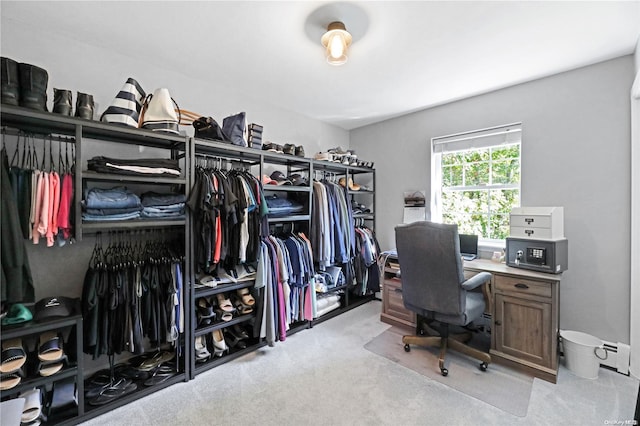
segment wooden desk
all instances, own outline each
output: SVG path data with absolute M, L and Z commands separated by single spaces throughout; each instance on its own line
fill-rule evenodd
M 484 271 L 492 273 L 492 281 L 488 290 L 490 305 L 486 308 L 491 314 L 491 353 L 493 362 L 506 365 L 556 384 L 558 369 L 559 286 L 562 275 L 542 273 L 511 267 L 484 259 L 464 262 L 465 276 Z M 414 313 L 406 309 L 402 300 L 401 279 L 396 277 L 397 268 L 389 262 L 398 262 L 392 258 L 387 260 L 382 277 L 383 310 L 381 314 L 381 321 L 394 325 L 415 328 L 416 317 Z

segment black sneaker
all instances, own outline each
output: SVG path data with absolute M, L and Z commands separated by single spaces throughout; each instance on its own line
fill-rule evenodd
M 302 145 L 295 147 L 295 155 L 299 157 L 305 157 L 305 153 L 304 148 Z

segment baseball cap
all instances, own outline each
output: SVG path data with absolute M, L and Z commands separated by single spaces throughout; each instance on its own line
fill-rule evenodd
M 280 171 L 275 171 L 271 174 L 270 178 L 275 181 L 278 185 L 292 185 L 292 182 Z
M 288 180 L 295 186 L 308 186 L 308 181 L 305 176 L 302 175 L 298 173 L 295 173 L 288 176 Z
M 265 175 L 262 176 L 262 181 L 263 185 L 267 185 L 269 184 L 273 185 L 277 185 L 277 182 L 269 177 L 269 176 L 265 174 Z

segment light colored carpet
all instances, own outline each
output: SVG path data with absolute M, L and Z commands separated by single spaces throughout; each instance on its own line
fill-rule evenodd
M 526 416 L 534 378 L 496 364 L 490 364 L 486 372 L 479 371 L 479 361 L 456 352 L 448 350 L 445 360 L 445 366 L 449 371 L 449 375 L 445 377 L 441 375 L 438 364 L 439 348 L 435 347 L 423 347 L 412 345 L 409 353 L 405 351 L 401 336 L 408 334 L 406 330 L 392 326 L 366 344 L 365 348 L 374 353 L 395 362 L 420 374 L 450 387 L 477 399 L 520 417 Z M 474 340 L 478 338 L 474 334 Z
M 243 357 L 203 373 L 190 382 L 177 384 L 86 422 L 83 426 L 205 426 L 216 425 L 253 426 L 285 426 L 294 425 L 317 426 L 374 426 L 481 425 L 514 426 L 568 425 L 603 425 L 605 421 L 633 419 L 639 380 L 603 369 L 598 380 L 580 379 L 561 366 L 557 385 L 535 379 L 526 417 L 520 417 L 479 400 L 367 350 L 364 346 L 390 326 L 380 322 L 381 302 L 372 302 L 289 337 L 273 347 L 264 347 Z M 449 377 L 454 377 L 459 367 L 451 365 Z M 412 349 L 411 355 L 420 354 Z

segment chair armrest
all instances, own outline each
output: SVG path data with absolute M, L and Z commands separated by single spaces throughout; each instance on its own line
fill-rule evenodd
M 476 288 L 482 285 L 491 280 L 492 275 L 488 272 L 483 271 L 471 277 L 465 281 L 461 284 L 462 288 L 468 291 Z

